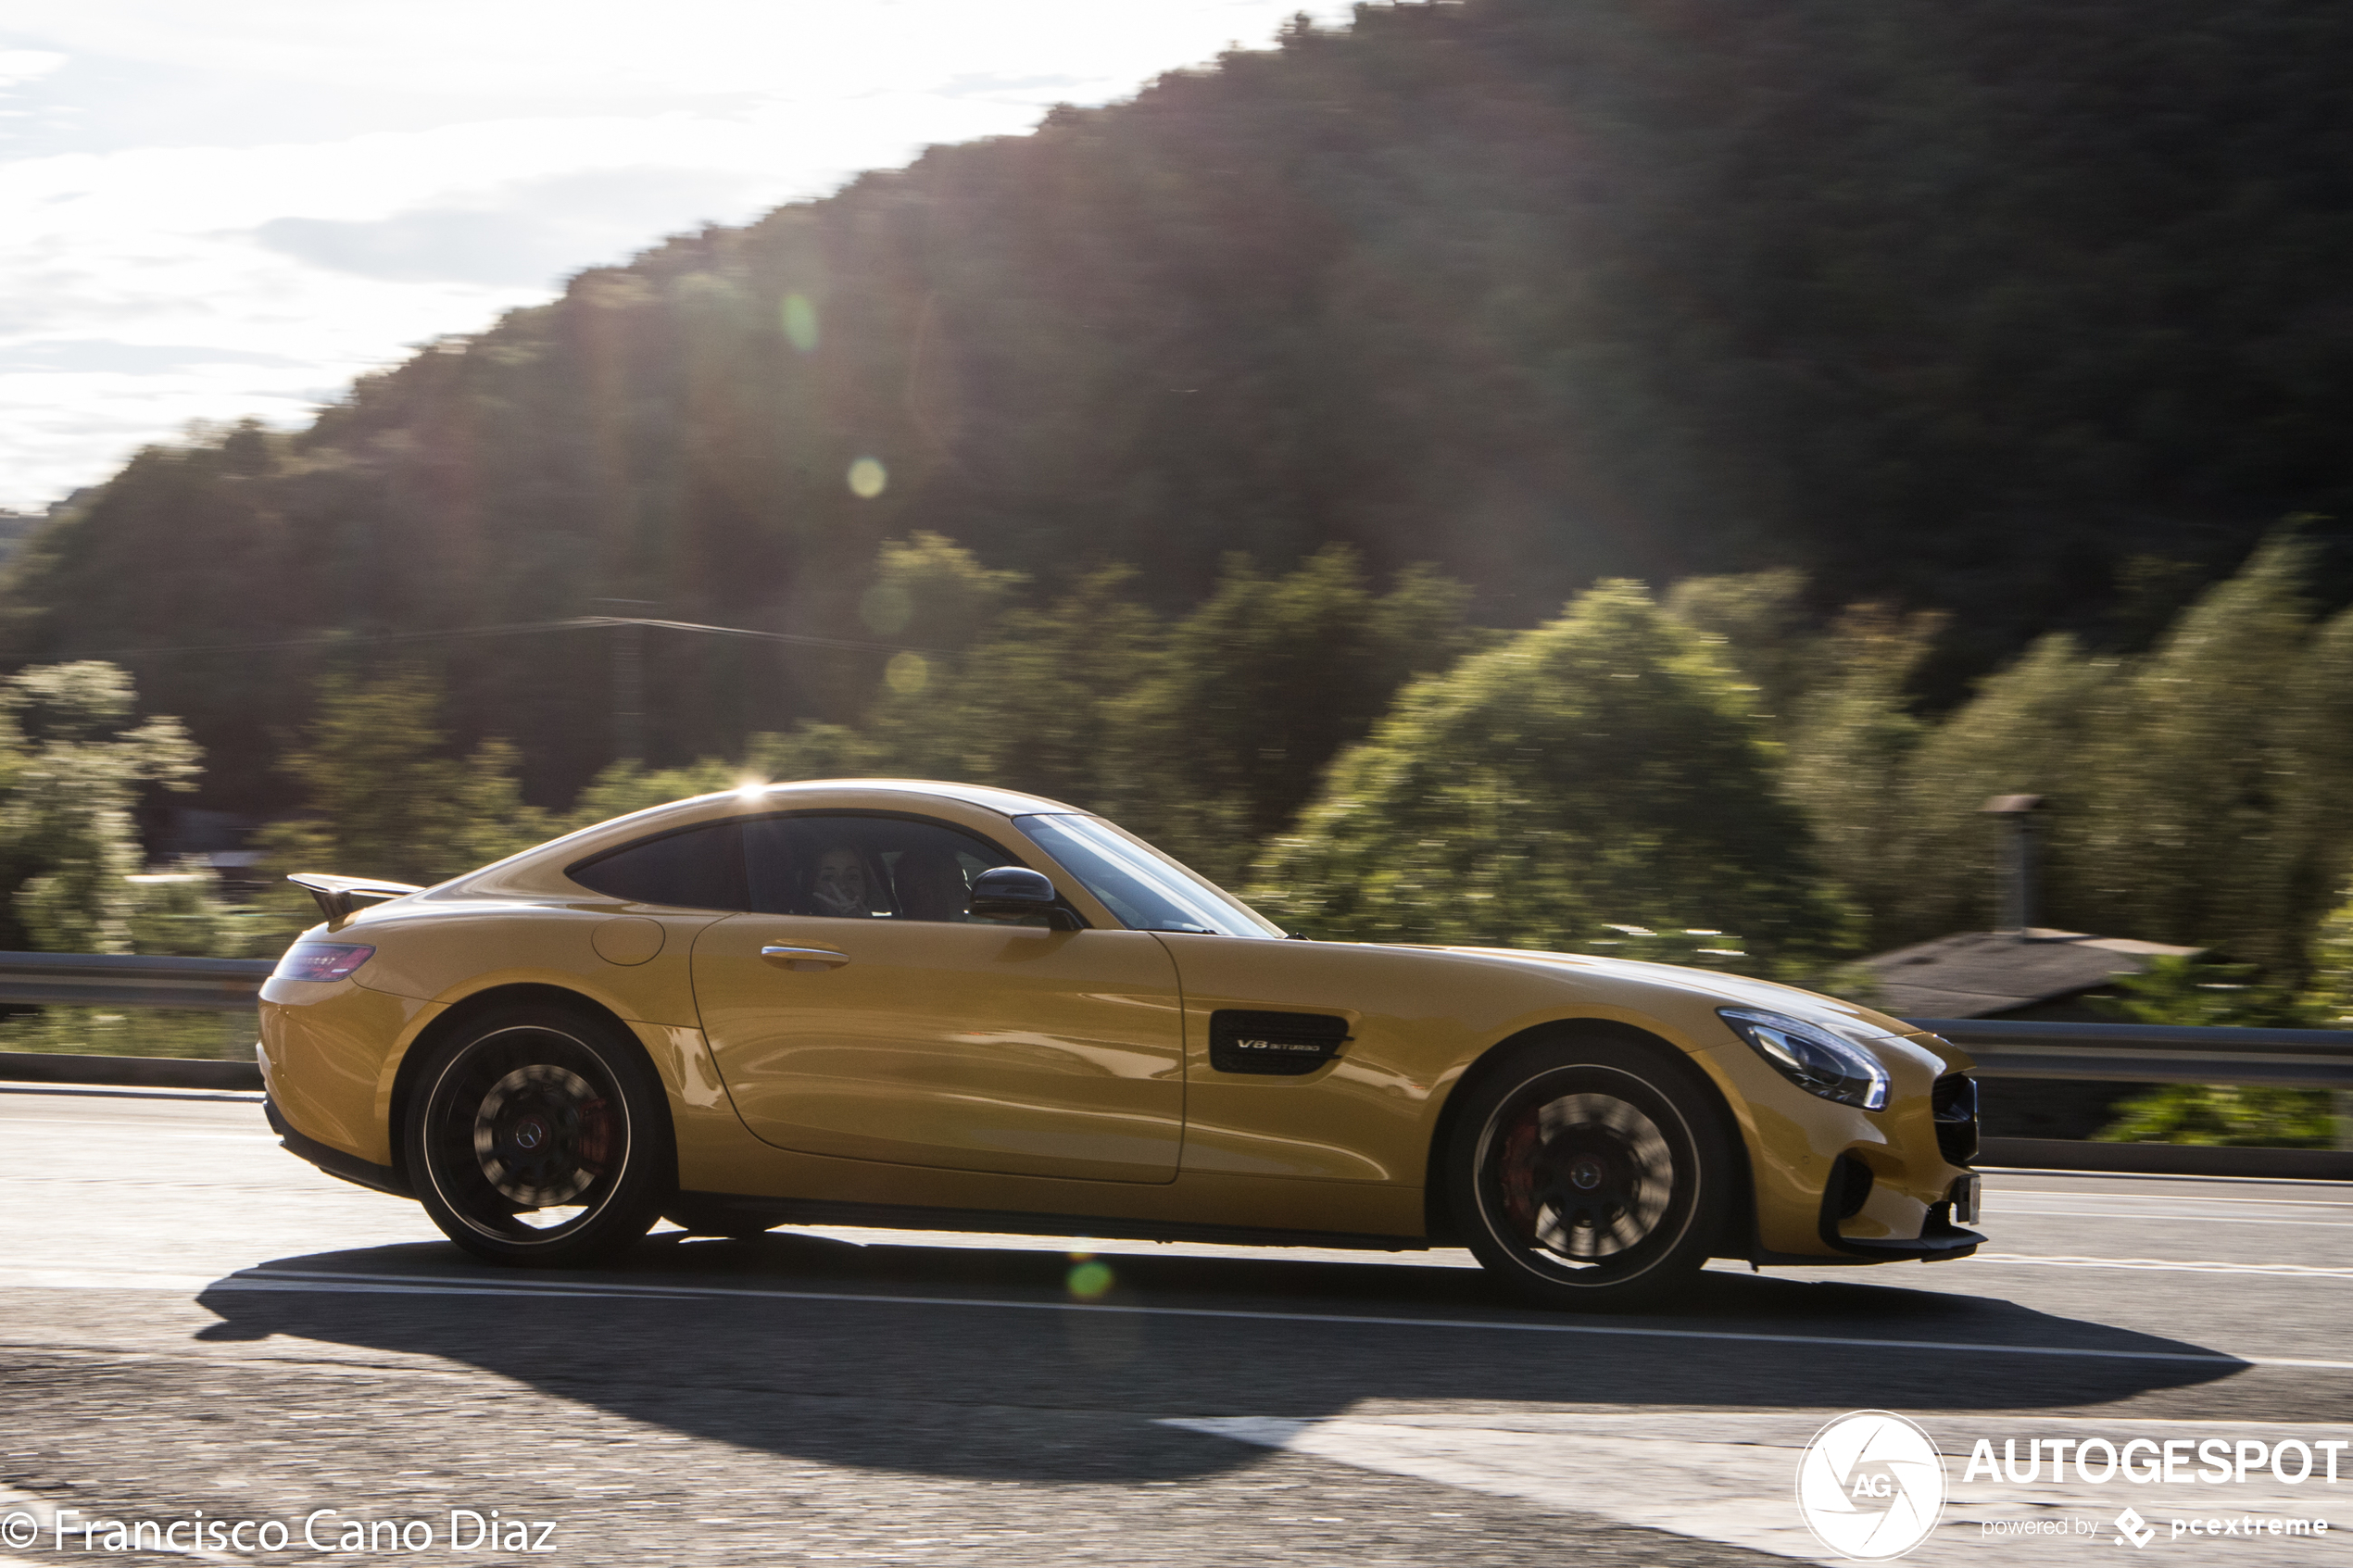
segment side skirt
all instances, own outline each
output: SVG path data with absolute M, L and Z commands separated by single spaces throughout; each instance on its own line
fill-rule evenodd
M 965 1233 L 1063 1236 L 1383 1251 L 1425 1251 L 1431 1244 L 1424 1238 L 1069 1215 L 763 1198 L 698 1192 L 679 1192 L 677 1205 L 773 1226 L 785 1224 L 834 1225 Z

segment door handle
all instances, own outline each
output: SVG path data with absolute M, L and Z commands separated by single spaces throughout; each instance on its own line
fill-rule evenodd
M 760 956 L 767 962 L 797 971 L 810 971 L 837 968 L 849 961 L 849 956 L 835 949 L 772 944 L 761 947 Z

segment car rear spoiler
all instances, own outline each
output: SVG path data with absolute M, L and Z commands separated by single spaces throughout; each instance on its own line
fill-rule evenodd
M 338 926 L 354 913 L 359 902 L 378 902 L 422 891 L 421 886 L 374 879 L 310 872 L 290 873 L 287 880 L 306 889 L 311 896 L 330 926 Z

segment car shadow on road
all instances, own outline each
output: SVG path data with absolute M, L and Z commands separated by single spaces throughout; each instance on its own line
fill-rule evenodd
M 1381 1401 L 1655 1407 L 2029 1409 L 2102 1402 L 2215 1380 L 2236 1368 L 2198 1347 L 1989 1298 L 1905 1287 L 1892 1270 L 1847 1284 L 1709 1272 L 1673 1307 L 1647 1316 L 1561 1315 L 1530 1311 L 1477 1270 L 1441 1263 L 1124 1254 L 1086 1261 L 1042 1248 L 854 1243 L 788 1232 L 733 1242 L 665 1234 L 648 1239 L 621 1269 L 565 1273 L 489 1269 L 448 1246 L 421 1243 L 285 1258 L 216 1282 L 199 1298 L 219 1319 L 205 1339 L 288 1337 L 438 1358 L 690 1435 L 835 1462 L 1026 1481 L 1176 1478 L 1254 1462 L 1252 1450 L 1158 1426 L 1138 1417 L 1243 1415 L 1315 1419 Z M 1055 1441 L 1007 1441 L 1051 1409 Z M 2104 1355 L 2018 1354 L 2000 1346 L 2062 1348 Z M 1084 1261 L 1110 1273 L 1074 1276 Z

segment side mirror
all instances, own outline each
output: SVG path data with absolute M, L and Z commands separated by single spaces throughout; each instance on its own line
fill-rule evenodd
M 1054 886 L 1045 874 L 1025 867 L 1002 866 L 982 871 L 972 881 L 966 909 L 971 915 L 994 920 L 1013 920 L 1043 913 L 1051 918 L 1061 913 Z M 1053 923 L 1066 923 L 1067 917 Z

